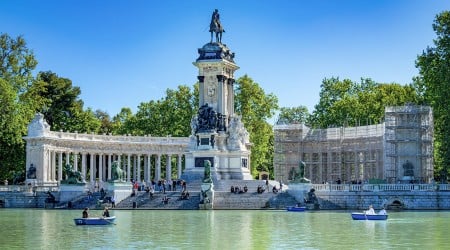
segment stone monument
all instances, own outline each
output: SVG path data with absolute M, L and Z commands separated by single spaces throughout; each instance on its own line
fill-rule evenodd
M 211 164 L 209 160 L 205 160 L 207 161 L 204 161 L 204 176 L 201 187 L 201 191 L 199 208 L 205 210 L 213 209 L 214 193 L 214 185 L 211 176 Z
M 199 58 L 193 63 L 199 70 L 199 108 L 197 114 L 191 119 L 191 132 L 189 147 L 186 155 L 186 167 L 183 175 L 187 180 L 194 176 L 200 177 L 203 172 L 205 162 L 209 160 L 211 167 L 211 175 L 213 180 L 229 179 L 244 180 L 251 180 L 250 161 L 251 144 L 249 140 L 249 135 L 242 122 L 240 116 L 234 113 L 234 72 L 239 68 L 234 61 L 235 54 L 222 42 L 223 27 L 220 22 L 218 10 L 214 10 L 210 27 L 211 41 L 198 50 Z M 216 32 L 216 42 L 212 41 L 212 33 Z

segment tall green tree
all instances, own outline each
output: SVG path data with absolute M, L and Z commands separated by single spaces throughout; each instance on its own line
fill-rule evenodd
M 387 84 L 377 83 L 370 79 L 362 79 L 359 83 L 346 79 L 340 82 L 339 78 L 332 78 L 330 79 L 324 79 L 321 88 L 319 103 L 316 105 L 309 122 L 312 127 L 323 128 L 343 126 L 355 126 L 380 123 L 383 119 L 386 106 L 393 106 L 404 105 L 410 103 L 416 104 L 420 101 L 415 88 L 411 85 L 402 85 L 394 83 Z
M 433 109 L 434 119 L 434 154 L 435 171 L 442 181 L 447 181 L 450 171 L 450 11 L 445 11 L 437 15 L 432 26 L 437 36 L 434 40 L 434 47 L 429 47 L 419 55 L 416 61 L 416 66 L 419 70 L 420 80 L 417 81 L 420 88 L 424 93 L 425 102 L 429 103 Z
M 306 124 L 310 115 L 306 106 L 299 106 L 297 107 L 281 107 L 280 110 L 276 124 Z
M 21 35 L 14 39 L 7 34 L 0 34 L 0 132 L 0 179 L 12 179 L 13 175 L 18 172 L 23 172 L 23 166 L 25 166 L 25 145 L 22 138 L 26 133 L 27 125 L 33 116 L 35 105 L 39 102 L 39 98 L 33 99 L 27 92 L 32 84 L 34 79 L 31 72 L 36 68 L 37 62 L 32 51 L 27 46 L 25 39 Z
M 51 127 L 51 130 L 56 131 L 62 130 L 67 131 L 74 132 L 76 131 L 81 133 L 86 132 L 100 132 L 101 122 L 96 116 L 96 114 L 89 109 L 83 111 L 83 101 L 80 99 L 81 91 L 79 87 L 73 85 L 71 79 L 60 77 L 55 73 L 50 71 L 39 72 L 35 83 L 38 87 L 37 95 L 41 97 L 45 100 L 45 104 L 36 111 L 43 113 L 45 118 Z
M 242 120 L 246 128 L 250 135 L 250 140 L 253 144 L 251 158 L 251 171 L 255 178 L 257 175 L 257 171 L 272 171 L 273 167 L 273 138 L 274 138 L 272 126 L 266 121 L 275 115 L 275 112 L 278 108 L 278 98 L 272 94 L 266 94 L 260 86 L 249 77 L 246 75 L 237 80 L 237 85 L 235 93 L 235 111 L 242 116 Z
M 197 106 L 198 98 L 195 97 L 195 91 L 191 90 L 188 86 L 182 85 L 175 90 L 167 89 L 166 92 L 166 96 L 160 100 L 141 103 L 139 106 L 134 119 L 128 121 L 129 127 L 134 134 L 139 135 L 151 134 L 153 136 L 165 136 L 170 135 L 176 137 L 180 137 L 189 136 L 191 133 L 191 129 L 189 125 L 192 117 L 197 111 Z

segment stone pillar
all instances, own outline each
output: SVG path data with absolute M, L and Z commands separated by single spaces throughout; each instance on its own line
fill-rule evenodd
M 51 151 L 50 159 L 50 163 L 48 167 L 48 171 L 49 171 L 47 174 L 47 181 L 56 181 L 56 153 L 55 151 Z
M 137 164 L 136 177 L 136 182 L 137 180 L 140 184 L 142 182 L 141 175 L 141 155 L 137 155 L 136 166 Z
M 152 178 L 151 177 L 151 154 L 148 154 L 147 159 L 147 182 L 151 182 Z
M 94 184 L 95 166 L 95 158 L 93 153 L 91 153 L 90 156 L 90 181 L 91 185 Z
M 99 155 L 99 159 L 98 166 L 99 166 L 98 171 L 99 169 L 98 173 L 99 177 L 98 178 L 99 183 L 103 181 L 103 154 L 100 153 Z
M 127 169 L 127 182 L 130 182 L 130 173 L 131 175 L 130 169 L 131 165 L 131 161 L 130 157 L 131 159 L 131 154 L 128 154 Z
M 217 112 L 223 114 L 225 114 L 225 109 L 226 111 L 225 105 L 226 107 L 226 102 L 224 92 L 224 85 L 226 81 L 226 76 L 222 75 L 217 75 L 218 85 L 218 94 L 217 92 L 218 99 L 218 103 Z
M 229 78 L 227 82 L 228 82 L 227 87 L 227 99 L 228 103 L 227 104 L 227 108 L 228 116 L 232 116 L 234 113 L 234 79 Z
M 78 154 L 79 154 L 78 152 L 74 152 L 73 156 L 74 154 L 74 171 L 78 171 Z
M 112 161 L 111 157 L 112 159 L 112 154 L 109 154 L 108 157 L 108 173 L 107 180 L 111 180 L 112 178 L 111 174 L 112 168 L 111 163 L 112 165 Z
M 83 166 L 81 167 L 82 181 L 85 182 L 86 180 L 86 152 L 82 152 L 81 165 Z
M 137 179 L 137 175 L 136 171 L 137 172 L 136 155 L 134 155 L 133 158 L 133 180 L 136 181 Z
M 166 158 L 167 159 L 166 162 L 166 179 L 167 181 L 171 181 L 172 177 L 171 172 L 171 156 L 169 153 Z
M 157 181 L 161 179 L 161 156 L 162 155 L 158 154 L 157 155 L 155 170 L 155 176 L 156 180 L 154 181 Z
M 179 154 L 177 160 L 177 179 L 181 179 L 180 178 L 182 174 L 182 156 L 183 155 Z
M 66 165 L 70 165 L 70 152 L 66 152 Z
M 59 152 L 59 159 L 58 176 L 57 181 L 61 181 L 62 179 L 63 165 L 62 167 L 63 163 L 62 165 L 63 161 L 63 153 L 61 152 Z
M 203 104 L 204 106 L 204 76 L 197 76 L 197 77 L 199 81 L 199 106 L 200 108 Z

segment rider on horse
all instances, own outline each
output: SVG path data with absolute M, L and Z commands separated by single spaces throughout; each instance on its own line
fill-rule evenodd
M 213 32 L 217 33 L 216 34 L 216 41 L 217 43 L 221 43 L 222 33 L 226 31 L 223 28 L 223 27 L 220 22 L 220 16 L 217 9 L 216 8 L 212 15 L 209 32 L 211 33 L 211 42 L 212 44 L 213 36 Z

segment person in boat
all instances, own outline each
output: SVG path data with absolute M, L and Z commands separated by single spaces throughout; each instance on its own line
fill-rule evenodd
M 365 213 L 365 214 L 370 215 L 375 215 L 375 212 L 372 205 L 370 205 L 369 208 Z
M 82 214 L 82 218 L 88 218 L 89 216 L 89 208 L 87 207 L 83 210 Z
M 103 215 L 101 216 L 106 217 L 110 217 L 109 211 L 107 207 L 105 207 L 103 213 Z
M 379 213 L 377 214 L 382 215 L 386 215 L 387 213 L 384 207 L 379 211 Z

